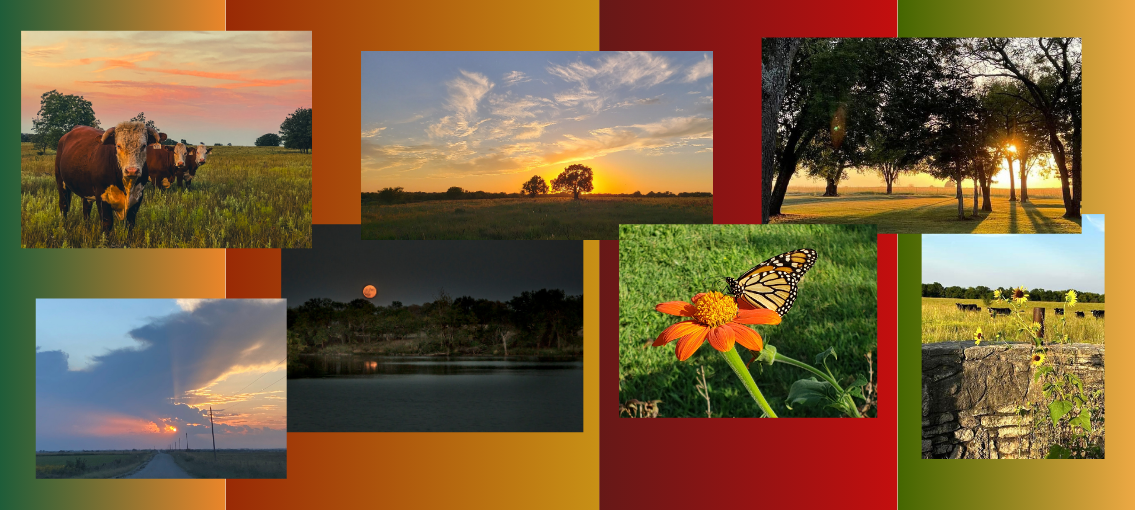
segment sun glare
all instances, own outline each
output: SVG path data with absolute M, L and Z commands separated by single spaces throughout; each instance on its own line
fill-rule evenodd
M 1012 153 L 1016 153 L 1017 152 L 1017 148 L 1013 144 L 1009 144 L 1011 145 L 1008 145 L 1007 150 Z

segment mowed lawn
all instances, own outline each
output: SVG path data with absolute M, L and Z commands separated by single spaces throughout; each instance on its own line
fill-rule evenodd
M 362 238 L 367 239 L 420 239 L 561 240 L 618 239 L 620 224 L 658 223 L 663 224 L 707 224 L 713 221 L 713 197 L 638 198 L 634 197 L 585 197 L 579 201 L 566 197 L 513 198 L 470 200 L 434 201 L 396 205 L 364 205 L 362 209 Z
M 976 329 L 980 327 L 986 340 L 982 344 L 992 341 L 1000 332 L 1006 342 L 1030 342 L 1032 337 L 1018 331 L 1017 322 L 1009 316 L 990 317 L 986 306 L 978 299 L 922 298 L 922 343 L 930 343 L 950 341 L 972 341 Z M 1056 341 L 1061 317 L 1055 314 L 1053 308 L 1065 308 L 1064 327 L 1071 343 L 1104 343 L 1104 318 L 1094 318 L 1089 310 L 1104 310 L 1104 303 L 1078 303 L 1073 307 L 1066 307 L 1066 303 L 1042 302 L 1027 302 L 1025 315 L 1030 319 L 1033 307 L 1045 307 L 1046 333 L 1050 341 Z M 980 308 L 980 312 L 958 310 L 954 303 L 976 304 Z M 1007 304 L 991 303 L 991 307 L 1006 308 Z M 1085 311 L 1085 317 L 1076 317 L 1075 311 Z
M 1030 201 L 1024 204 L 1008 201 L 1008 190 L 995 189 L 991 200 L 993 212 L 980 211 L 976 219 L 971 217 L 973 203 L 972 196 L 967 196 L 965 203 L 966 220 L 957 220 L 957 201 L 951 189 L 939 188 L 896 188 L 891 196 L 871 188 L 863 189 L 852 188 L 841 191 L 839 197 L 822 197 L 822 191 L 790 190 L 786 196 L 782 211 L 784 215 L 772 219 L 771 223 L 810 223 L 877 224 L 880 233 L 1080 233 L 1080 222 L 1063 219 L 1064 209 L 1059 189 L 1030 190 Z
M 714 417 L 759 417 L 761 412 L 719 352 L 705 342 L 690 359 L 680 363 L 675 356 L 675 341 L 661 347 L 649 346 L 665 328 L 683 319 L 654 311 L 657 304 L 669 301 L 689 301 L 698 292 L 725 290 L 724 276 L 735 277 L 765 259 L 798 248 L 813 248 L 819 253 L 817 263 L 800 281 L 798 299 L 779 325 L 754 327 L 768 345 L 774 345 L 781 354 L 809 363 L 828 347 L 834 347 L 838 358 L 828 361 L 838 381 L 851 383 L 857 374 L 867 378 L 869 363 L 865 355 L 877 351 L 877 235 L 872 225 L 623 225 L 620 238 L 620 338 L 620 402 L 636 399 L 641 401 L 662 400 L 660 417 L 706 417 L 706 401 L 696 390 L 698 367 L 705 367 Z M 761 367 L 755 364 L 750 368 L 754 379 L 777 414 L 785 417 L 837 416 L 832 409 L 797 406 L 790 411 L 784 404 L 791 384 L 812 374 L 783 363 Z M 738 345 L 740 356 L 747 362 L 753 355 Z M 877 357 L 871 358 L 877 372 Z
M 190 190 L 175 188 L 161 192 L 147 184 L 133 233 L 128 234 L 125 221 L 115 220 L 113 230 L 104 238 L 96 207 L 87 219 L 82 217 L 82 200 L 73 193 L 70 211 L 66 219 L 61 216 L 54 174 L 54 151 L 39 157 L 30 143 L 23 143 L 21 153 L 21 247 L 50 247 L 229 248 L 303 248 L 311 246 L 311 187 L 312 155 L 281 148 L 259 147 L 213 147 L 206 164 L 199 168 Z

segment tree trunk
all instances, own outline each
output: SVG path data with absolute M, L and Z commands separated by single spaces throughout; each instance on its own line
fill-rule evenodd
M 974 168 L 975 172 L 973 179 L 973 201 L 972 216 L 976 218 L 978 214 L 979 179 L 977 175 L 980 170 L 979 168 Z
M 795 38 L 779 38 L 770 40 L 767 65 L 762 61 L 762 154 L 761 175 L 762 180 L 761 223 L 768 223 L 772 194 L 772 187 L 775 168 L 775 154 L 778 117 L 787 88 L 793 61 L 803 39 Z
M 1020 174 L 1020 202 L 1024 203 L 1028 201 L 1027 188 L 1027 170 L 1025 166 L 1025 161 L 1026 157 L 1023 151 L 1018 153 L 1018 165 Z
M 572 192 L 574 193 L 573 194 L 574 200 L 579 200 L 580 195 L 580 191 L 576 190 Z
M 1065 217 L 1073 219 L 1077 219 L 1081 217 L 1082 180 L 1081 177 L 1081 148 L 1082 126 L 1082 117 L 1077 107 L 1073 114 L 1072 155 L 1072 181 L 1073 191 L 1072 204 L 1073 208 Z
M 887 180 L 887 189 L 886 194 L 888 195 L 892 194 L 892 188 L 893 180 Z
M 826 188 L 825 192 L 822 196 L 829 197 L 833 197 L 838 196 L 837 191 L 837 184 L 835 180 L 829 177 L 826 180 Z
M 992 212 L 991 195 L 992 176 L 985 173 L 981 181 L 981 189 L 983 197 L 981 210 L 988 212 Z
M 961 170 L 960 163 L 956 161 L 955 166 L 956 197 L 958 202 L 958 219 L 962 220 L 966 219 L 964 212 L 964 198 L 962 190 L 962 177 L 963 175 Z
M 798 123 L 791 131 L 783 152 L 779 154 L 776 162 L 778 171 L 769 209 L 769 217 L 783 214 L 781 210 L 790 180 L 794 175 L 802 149 L 809 144 L 816 134 L 815 129 L 804 134 L 802 126 Z
M 1008 167 L 1008 174 L 1010 178 L 1010 182 L 1011 186 L 1010 191 L 1010 202 L 1015 202 L 1016 200 L 1015 181 L 1012 166 L 1012 155 L 1006 155 L 1006 160 Z

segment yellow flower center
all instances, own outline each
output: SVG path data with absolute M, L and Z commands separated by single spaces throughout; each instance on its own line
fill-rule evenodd
M 696 301 L 695 306 L 694 318 L 699 322 L 709 327 L 718 327 L 730 321 L 737 316 L 738 308 L 735 300 L 718 292 L 714 291 L 703 295 Z

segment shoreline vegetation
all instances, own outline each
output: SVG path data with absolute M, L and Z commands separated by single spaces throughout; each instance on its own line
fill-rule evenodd
M 323 298 L 312 299 L 297 307 L 288 309 L 288 358 L 289 376 L 304 369 L 300 355 L 342 355 L 504 357 L 509 359 L 534 356 L 544 359 L 582 359 L 583 296 L 570 296 L 558 289 L 542 289 L 538 291 L 526 291 L 506 302 L 462 296 L 454 299 L 442 290 L 433 302 L 405 306 L 396 301 L 388 306 L 376 306 L 364 298 L 342 303 Z

